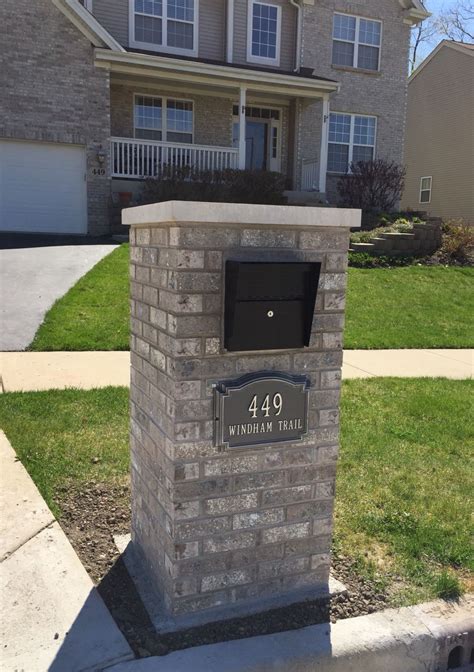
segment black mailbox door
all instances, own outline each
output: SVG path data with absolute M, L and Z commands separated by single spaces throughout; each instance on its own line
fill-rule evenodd
M 228 261 L 226 267 L 225 348 L 230 351 L 266 350 L 300 348 L 309 345 L 316 296 L 320 270 L 320 263 L 278 262 L 240 262 Z

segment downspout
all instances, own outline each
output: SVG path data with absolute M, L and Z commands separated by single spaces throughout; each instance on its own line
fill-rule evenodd
M 233 63 L 233 53 L 234 31 L 234 0 L 227 0 L 227 24 L 226 47 L 226 59 L 228 63 Z
M 296 49 L 295 67 L 293 71 L 297 72 L 300 70 L 301 64 L 301 53 L 302 31 L 302 7 L 297 0 L 289 0 L 291 5 L 295 6 L 298 12 L 297 21 Z

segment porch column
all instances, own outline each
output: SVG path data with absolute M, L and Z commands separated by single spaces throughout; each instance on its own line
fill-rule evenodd
M 329 96 L 327 93 L 323 98 L 323 108 L 322 123 L 321 140 L 320 161 L 319 192 L 323 194 L 326 193 L 326 179 L 327 175 L 328 153 L 329 123 L 330 107 Z
M 239 114 L 239 169 L 244 170 L 246 166 L 246 99 L 247 89 L 244 87 L 240 87 Z

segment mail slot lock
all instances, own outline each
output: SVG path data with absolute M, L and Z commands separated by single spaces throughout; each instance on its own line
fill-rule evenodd
M 317 262 L 243 262 L 228 260 L 226 264 L 226 282 L 224 340 L 225 348 L 230 351 L 269 350 L 301 348 L 309 345 L 321 264 Z

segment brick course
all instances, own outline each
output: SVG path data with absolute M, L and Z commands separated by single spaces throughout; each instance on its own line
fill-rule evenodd
M 296 590 L 306 586 L 317 587 L 327 585 L 335 473 L 339 436 L 339 395 L 346 266 L 349 232 L 336 227 L 316 230 L 291 227 L 176 225 L 131 229 L 132 322 L 131 443 L 132 459 L 133 539 L 157 592 L 164 594 L 167 608 L 176 615 Z M 313 345 L 304 351 L 229 353 L 221 352 L 223 273 L 225 259 L 321 260 L 322 270 L 318 302 L 313 327 Z M 311 378 L 309 432 L 300 443 L 222 451 L 213 445 L 212 383 L 259 370 L 287 370 L 306 374 Z

